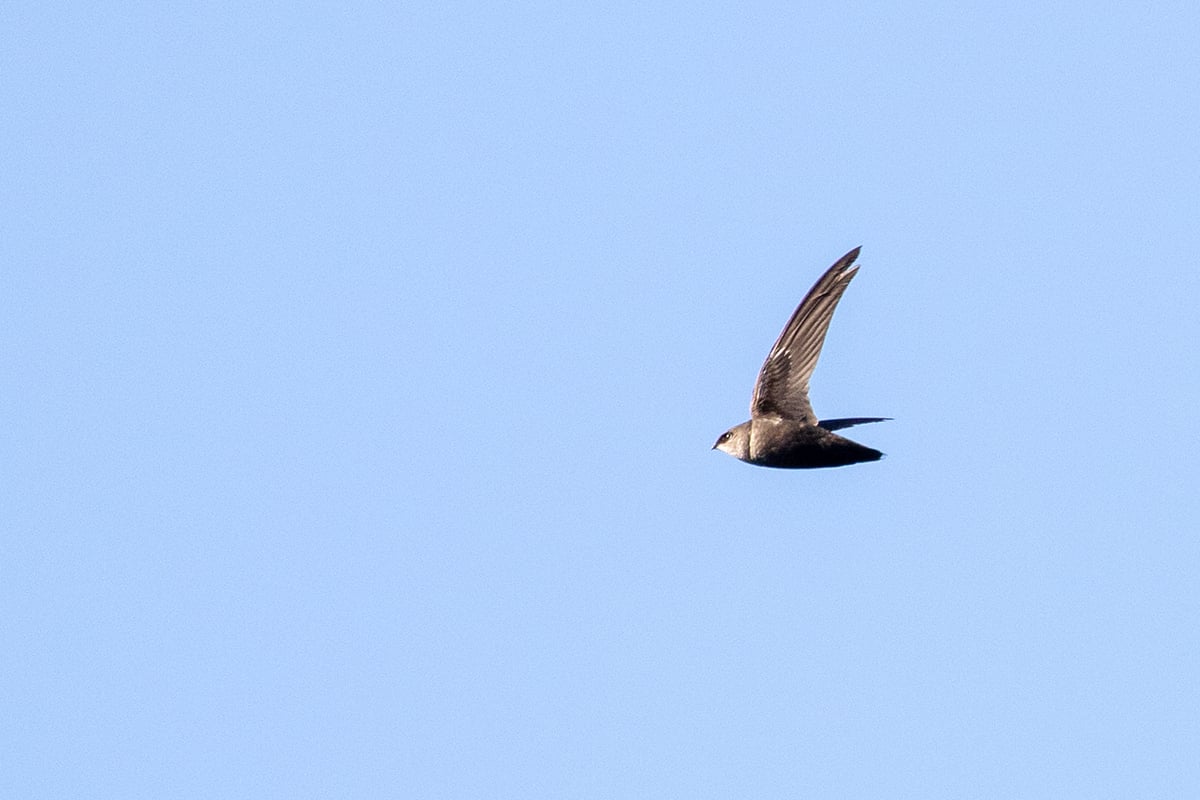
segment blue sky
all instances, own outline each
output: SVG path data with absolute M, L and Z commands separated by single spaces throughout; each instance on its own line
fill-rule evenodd
M 0 274 L 5 475 L 0 563 L 2 794 L 9 797 L 818 798 L 1195 797 L 1200 790 L 1200 515 L 1197 357 L 1200 11 L 1186 4 L 972 7 L 959 4 L 300 4 L 14 4 L 1 13 L 4 180 Z M 838 311 L 812 385 L 818 415 L 895 417 L 852 434 L 889 455 L 880 462 L 821 472 L 759 470 L 709 450 L 718 433 L 745 418 L 755 373 L 787 316 L 823 269 L 859 244 L 862 268 Z

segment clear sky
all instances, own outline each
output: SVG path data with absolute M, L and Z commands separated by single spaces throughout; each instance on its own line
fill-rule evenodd
M 1200 12 L 1194 4 L 639 3 L 15 4 L 0 12 L 2 515 L 0 546 L 0 796 L 16 798 L 1197 798 L 1200 794 L 1200 441 L 1196 416 L 1200 330 Z M 788 315 L 825 267 L 859 244 L 862 266 L 834 320 L 811 394 L 818 415 L 895 417 L 848 433 L 888 458 L 836 470 L 775 472 L 709 450 L 719 433 L 745 419 L 755 374 Z

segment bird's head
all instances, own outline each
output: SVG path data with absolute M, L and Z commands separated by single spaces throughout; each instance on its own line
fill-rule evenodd
M 730 429 L 721 435 L 713 446 L 713 449 L 720 450 L 738 459 L 745 460 L 749 457 L 750 429 L 750 422 L 748 421 Z

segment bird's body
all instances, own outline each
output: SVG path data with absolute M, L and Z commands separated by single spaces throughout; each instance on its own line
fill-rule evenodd
M 810 468 L 843 466 L 855 463 L 879 460 L 883 454 L 838 435 L 820 426 L 778 418 L 764 418 L 760 417 L 743 423 L 731 430 L 732 437 L 716 447 L 748 463 L 779 468 Z
M 813 468 L 842 466 L 881 459 L 882 453 L 838 435 L 832 431 L 859 424 L 882 421 L 887 418 L 850 418 L 818 421 L 808 400 L 808 382 L 817 362 L 833 312 L 858 267 L 851 267 L 860 252 L 857 247 L 833 265 L 816 283 L 793 314 L 771 351 L 759 374 L 751 406 L 751 419 L 732 428 L 720 437 L 713 447 L 754 465 L 782 468 Z

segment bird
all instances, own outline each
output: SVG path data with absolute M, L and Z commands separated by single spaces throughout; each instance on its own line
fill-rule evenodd
M 854 265 L 862 247 L 856 247 L 834 263 L 816 282 L 793 313 L 768 355 L 759 373 L 752 396 L 751 419 L 729 429 L 719 437 L 713 447 L 749 464 L 778 468 L 814 468 L 835 467 L 880 460 L 884 453 L 837 435 L 835 431 L 861 424 L 887 421 L 892 418 L 860 417 L 818 420 L 809 401 L 809 380 L 818 361 L 832 316 L 843 294 L 860 267 Z

